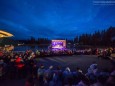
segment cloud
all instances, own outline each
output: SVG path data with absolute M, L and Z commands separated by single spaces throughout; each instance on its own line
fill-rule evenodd
M 115 8 L 115 7 L 111 6 L 97 6 L 93 5 L 92 0 L 0 0 L 0 28 L 3 28 L 3 30 L 6 30 L 14 34 L 16 38 L 29 38 L 30 36 L 37 37 L 35 38 L 39 37 L 58 38 L 56 37 L 65 38 L 72 38 L 83 33 L 92 33 L 96 30 L 100 30 L 108 28 L 110 26 L 115 25 L 115 11 L 111 8 Z
M 29 34 L 32 32 L 24 26 L 13 22 L 8 20 L 0 19 L 0 27 L 2 30 L 6 30 L 12 33 L 13 35 L 14 33 L 14 37 L 21 38 L 19 37 L 24 37 L 24 38 Z
M 39 37 L 45 37 L 49 38 L 53 36 L 54 34 L 55 36 L 55 30 L 52 29 L 44 26 L 35 26 L 31 25 L 33 26 L 29 25 L 26 26 L 18 24 L 11 21 L 0 19 L 0 24 L 1 22 L 0 28 L 1 26 L 2 30 L 6 30 L 12 32 L 10 33 L 15 34 L 13 35 L 17 38 L 22 38 L 20 37 L 24 38 L 28 38 L 32 36 L 36 38 Z

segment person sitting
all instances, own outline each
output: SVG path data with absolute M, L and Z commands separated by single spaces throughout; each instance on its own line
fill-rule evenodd
M 44 67 L 44 65 L 41 65 L 39 69 L 38 67 L 37 76 L 37 77 L 39 81 L 39 86 L 43 86 L 44 82 L 43 78 L 45 70 Z
M 90 82 L 88 78 L 87 76 L 86 78 L 86 76 L 82 74 L 81 76 L 81 80 L 80 81 L 76 86 L 90 86 Z
M 47 84 L 52 80 L 53 76 L 53 66 L 50 66 L 49 69 L 47 69 L 44 73 L 44 78 L 45 84 Z
M 58 86 L 62 86 L 62 80 L 63 82 L 62 75 L 62 71 L 60 66 L 59 65 L 56 69 L 55 71 L 54 69 L 53 77 L 51 81 L 49 82 L 49 86 L 54 86 L 54 85 Z
M 30 77 L 26 80 L 25 85 L 26 86 L 35 86 L 34 80 L 33 77 Z
M 112 72 L 111 73 L 109 77 L 106 82 L 106 86 L 115 86 L 115 70 Z
M 98 70 L 96 62 L 93 62 L 93 64 L 91 64 L 87 71 L 88 71 L 86 74 L 87 77 L 88 75 L 88 79 L 89 78 L 91 83 L 92 83 L 96 82 L 96 78 L 99 74 L 98 75 Z
M 3 76 L 3 65 L 0 64 L 0 80 L 2 80 Z
M 72 75 L 71 71 L 69 67 L 67 67 L 63 73 L 64 83 L 65 85 L 69 85 L 70 81 L 69 83 L 69 79 L 71 79 Z
M 97 66 L 97 65 L 95 61 L 90 65 L 90 67 L 92 70 L 96 68 L 94 67 Z
M 77 67 L 75 72 L 73 72 L 73 76 L 74 82 L 73 80 L 73 85 L 75 85 L 79 83 L 81 79 L 81 77 L 83 73 L 81 69 Z
M 18 78 L 22 78 L 23 76 L 23 71 L 24 65 L 23 61 L 21 57 L 16 56 L 15 65 L 17 70 Z
M 18 69 L 20 69 L 24 66 L 23 61 L 21 57 L 16 56 L 16 58 L 15 62 Z

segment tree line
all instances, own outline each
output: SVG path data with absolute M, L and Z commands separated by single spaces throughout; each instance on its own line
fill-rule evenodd
M 74 39 L 74 42 L 84 45 L 88 45 L 99 46 L 110 46 L 114 44 L 112 43 L 115 43 L 113 39 L 111 38 L 115 37 L 115 27 L 109 27 L 111 28 L 106 29 L 108 30 L 96 31 L 92 34 L 83 34 L 80 36 L 78 37 L 77 35 Z
M 89 34 L 86 33 L 79 36 L 77 36 L 73 39 L 72 40 L 64 39 L 68 42 L 66 43 L 76 44 L 76 43 L 80 45 L 86 45 L 101 46 L 110 46 L 114 44 L 115 43 L 113 39 L 112 41 L 112 38 L 115 37 L 115 27 L 110 27 L 106 30 L 98 31 L 100 30 L 93 32 L 95 33 Z M 25 40 L 19 40 L 17 41 L 22 42 L 26 44 L 51 44 L 51 40 L 47 38 L 40 38 L 36 39 L 33 37 L 29 38 L 31 39 Z

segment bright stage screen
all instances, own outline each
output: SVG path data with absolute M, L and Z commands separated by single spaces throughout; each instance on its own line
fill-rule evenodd
M 66 48 L 66 40 L 52 40 L 52 48 L 55 49 L 62 49 Z

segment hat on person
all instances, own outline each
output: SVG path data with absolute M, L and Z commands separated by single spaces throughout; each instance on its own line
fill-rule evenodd
M 70 72 L 70 68 L 68 67 L 65 69 Z
M 49 68 L 50 69 L 54 68 L 53 67 L 52 64 Z
M 39 66 L 42 68 L 44 68 L 44 65 L 42 64 Z

